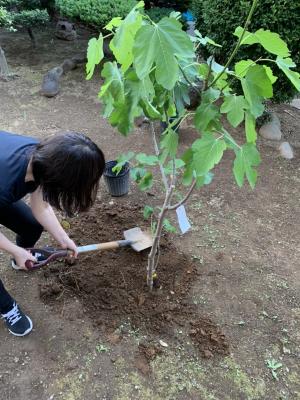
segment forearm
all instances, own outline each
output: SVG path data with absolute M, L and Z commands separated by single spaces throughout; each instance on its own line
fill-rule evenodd
M 16 251 L 17 247 L 17 246 L 8 239 L 5 235 L 0 232 L 0 249 L 11 254 L 12 254 Z
M 41 210 L 35 211 L 34 209 L 32 210 L 35 217 L 38 221 L 44 228 L 47 231 L 51 234 L 58 243 L 63 243 L 68 237 L 67 233 L 64 230 L 58 220 L 51 206 L 49 205 Z
M 5 235 L 0 232 L 0 249 L 5 251 L 9 253 L 12 257 L 13 258 L 15 263 L 18 267 L 22 269 L 27 270 L 27 261 L 29 261 L 36 262 L 36 258 L 27 250 L 20 247 L 11 242 Z
M 42 194 L 40 190 L 38 190 L 31 195 L 31 206 L 33 214 L 37 220 L 54 238 L 59 244 L 62 248 L 71 250 L 73 252 L 73 256 L 77 257 L 78 253 L 76 244 L 72 241 L 62 227 L 57 218 L 52 208 L 48 203 L 43 200 Z

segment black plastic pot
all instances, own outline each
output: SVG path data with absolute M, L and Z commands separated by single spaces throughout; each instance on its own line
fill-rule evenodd
M 130 173 L 129 163 L 126 163 L 118 174 L 112 171 L 113 167 L 118 163 L 114 160 L 106 162 L 104 174 L 104 178 L 109 192 L 111 196 L 118 197 L 128 194 L 129 189 Z

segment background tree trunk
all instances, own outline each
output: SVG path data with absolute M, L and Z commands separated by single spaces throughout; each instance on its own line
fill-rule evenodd
M 10 73 L 6 59 L 5 54 L 1 46 L 0 47 L 0 77 L 6 79 L 9 77 Z
M 28 33 L 32 43 L 33 47 L 36 48 L 36 40 L 31 27 L 28 27 L 27 30 Z

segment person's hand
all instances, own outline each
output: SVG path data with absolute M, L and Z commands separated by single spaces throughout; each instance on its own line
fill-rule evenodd
M 67 236 L 59 243 L 60 245 L 63 249 L 67 249 L 72 251 L 72 257 L 77 258 L 78 254 L 77 246 L 76 245 L 73 240 L 72 240 Z
M 25 264 L 27 260 L 34 262 L 34 263 L 37 262 L 36 258 L 27 250 L 23 248 L 17 246 L 12 254 L 12 255 L 18 267 L 27 271 L 28 271 Z

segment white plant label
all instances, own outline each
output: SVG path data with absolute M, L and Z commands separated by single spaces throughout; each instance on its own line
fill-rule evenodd
M 186 214 L 186 211 L 184 206 L 182 205 L 176 209 L 177 217 L 180 229 L 182 234 L 184 234 L 191 229 L 191 225 Z

